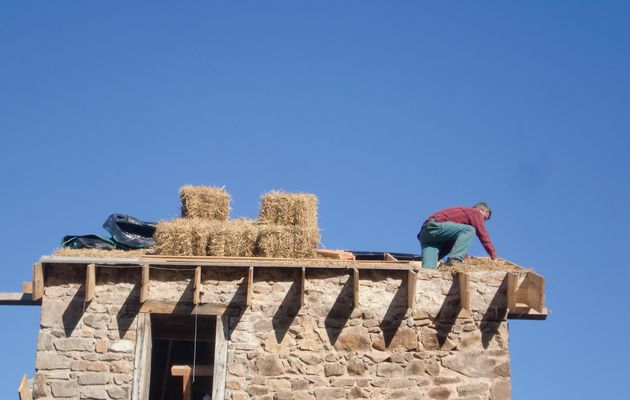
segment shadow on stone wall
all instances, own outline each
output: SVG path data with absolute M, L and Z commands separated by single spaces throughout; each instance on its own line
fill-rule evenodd
M 435 325 L 437 332 L 437 338 L 440 348 L 444 345 L 452 328 L 456 321 L 459 313 L 461 309 L 459 281 L 457 279 L 453 279 L 452 284 L 439 311 L 436 316 Z
M 501 283 L 490 303 L 487 310 L 480 323 L 480 327 L 483 347 L 487 349 L 507 315 L 507 306 L 506 302 L 507 286 L 507 273 L 506 276 Z
M 384 342 L 386 347 L 389 347 L 405 317 L 408 307 L 407 301 L 408 299 L 408 292 L 409 288 L 407 280 L 401 277 L 401 283 L 396 292 L 380 324 L 380 328 L 383 334 Z
M 141 284 L 139 283 L 134 285 L 134 286 L 121 306 L 116 315 L 116 319 L 120 338 L 125 337 L 130 327 L 133 323 L 139 312 L 139 302 L 140 298 Z
M 300 282 L 296 279 L 290 287 L 285 297 L 274 315 L 272 319 L 272 325 L 275 332 L 277 343 L 281 343 L 283 339 L 298 313 L 300 309 L 300 297 L 301 293 Z
M 351 315 L 353 310 L 353 280 L 349 278 L 344 284 L 336 300 L 325 319 L 324 324 L 330 343 L 334 345 Z
M 62 319 L 64 330 L 66 337 L 70 337 L 81 319 L 84 313 L 86 306 L 84 299 L 85 299 L 85 284 L 82 284 L 77 291 L 68 304 L 62 315 Z
M 237 289 L 227 306 L 224 317 L 229 317 L 229 323 L 224 323 L 224 329 L 225 337 L 229 340 L 233 331 L 235 330 L 247 307 L 246 302 L 248 288 L 246 282 L 238 285 Z

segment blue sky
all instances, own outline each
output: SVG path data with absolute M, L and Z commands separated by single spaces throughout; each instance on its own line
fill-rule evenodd
M 316 193 L 324 247 L 419 252 L 415 236 L 424 217 L 442 207 L 486 201 L 495 209 L 488 227 L 500 256 L 535 269 L 547 278 L 547 303 L 553 312 L 548 320 L 510 322 L 513 399 L 577 399 L 618 398 L 630 373 L 624 335 L 630 329 L 625 294 L 630 277 L 627 249 L 629 216 L 628 160 L 630 117 L 630 5 L 626 2 L 374 2 L 370 1 L 318 2 L 93 2 L 89 3 L 9 1 L 0 3 L 0 206 L 3 211 L 1 291 L 19 291 L 37 258 L 56 249 L 63 234 L 103 232 L 100 226 L 111 212 L 127 213 L 146 220 L 169 219 L 178 215 L 177 189 L 184 184 L 224 185 L 233 197 L 233 216 L 256 217 L 259 195 L 273 189 Z M 40 308 L 1 307 L 0 319 L 7 328 L 1 331 L 0 398 L 13 398 L 22 373 L 33 374 Z M 470 253 L 483 256 L 483 248 L 476 242 Z

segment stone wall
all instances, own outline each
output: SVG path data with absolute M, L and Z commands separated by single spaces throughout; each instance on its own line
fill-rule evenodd
M 505 273 L 493 271 L 470 273 L 471 311 L 460 309 L 458 284 L 449 273 L 425 270 L 418 273 L 414 310 L 407 309 L 407 273 L 403 271 L 360 271 L 360 307 L 353 308 L 353 283 L 348 271 L 335 269 L 306 269 L 305 307 L 300 308 L 300 270 L 260 268 L 255 270 L 252 307 L 241 309 L 246 297 L 246 268 L 205 268 L 202 277 L 202 302 L 231 304 L 225 399 L 314 399 L 496 399 L 510 399 L 508 337 L 505 298 Z M 139 269 L 98 268 L 96 298 L 84 307 L 83 294 L 84 270 L 78 267 L 56 266 L 47 272 L 37 356 L 34 399 L 131 399 L 137 317 L 139 308 Z M 151 269 L 150 300 L 190 301 L 192 297 L 192 271 L 174 271 Z

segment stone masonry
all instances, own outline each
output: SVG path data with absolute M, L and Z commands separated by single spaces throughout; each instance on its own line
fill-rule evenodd
M 505 295 L 505 273 L 498 271 L 470 272 L 471 310 L 460 309 L 458 282 L 450 273 L 432 270 L 418 271 L 414 310 L 407 308 L 407 271 L 360 270 L 360 305 L 353 308 L 353 276 L 343 269 L 308 268 L 306 272 L 305 305 L 300 307 L 300 270 L 284 268 L 256 268 L 254 276 L 252 306 L 244 308 L 246 292 L 246 268 L 208 267 L 203 269 L 201 302 L 230 304 L 228 355 L 225 398 L 235 400 L 419 399 L 505 400 L 510 398 L 510 376 Z M 131 399 L 140 291 L 140 275 L 137 268 L 98 267 L 95 299 L 84 304 L 85 270 L 76 266 L 56 265 L 47 269 L 33 391 L 34 399 Z M 149 299 L 190 302 L 192 298 L 192 272 L 152 269 Z

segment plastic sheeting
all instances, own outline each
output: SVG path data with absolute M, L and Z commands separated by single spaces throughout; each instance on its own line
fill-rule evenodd
M 111 234 L 113 240 L 119 248 L 126 249 L 139 249 L 151 247 L 155 244 L 153 237 L 156 227 L 156 223 L 142 221 L 129 215 L 117 214 L 112 214 L 107 219 L 102 227 Z
M 68 248 L 79 249 L 103 249 L 110 250 L 116 248 L 116 244 L 111 240 L 101 236 L 90 234 L 86 235 L 67 235 L 62 238 L 62 247 Z

